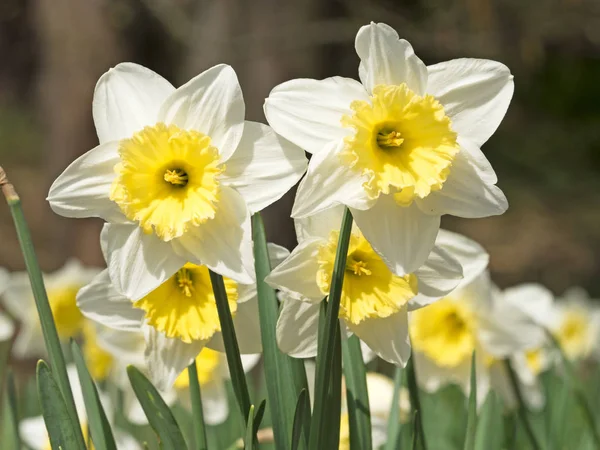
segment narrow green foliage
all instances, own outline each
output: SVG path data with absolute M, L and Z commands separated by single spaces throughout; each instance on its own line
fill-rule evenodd
M 337 371 L 341 372 L 341 368 L 336 367 L 339 358 L 334 358 L 336 346 L 336 339 L 339 339 L 339 308 L 352 225 L 352 215 L 346 207 L 341 225 L 329 296 L 323 325 L 319 324 L 319 332 L 323 335 L 319 337 L 319 352 L 317 356 L 317 361 L 315 385 L 315 394 L 309 444 L 310 450 L 319 450 L 325 448 L 338 448 L 336 447 L 326 447 L 327 435 L 330 429 L 325 428 L 330 421 L 326 420 L 325 414 L 328 407 L 326 403 L 328 398 L 327 392 L 331 385 L 332 373 Z M 341 357 L 339 362 L 341 366 Z
M 518 412 L 529 441 L 534 450 L 542 450 L 543 448 L 538 437 L 535 433 L 529 418 L 526 404 L 525 404 L 517 376 L 512 367 L 510 360 L 506 358 L 505 364 L 509 377 L 510 383 L 517 401 L 518 407 Z
M 490 392 L 485 402 L 482 407 L 477 426 L 475 442 L 475 450 L 501 450 L 503 447 L 504 431 L 501 405 L 495 392 Z
M 264 398 L 260 403 L 258 409 L 257 407 L 256 412 L 254 416 L 254 433 L 256 434 L 258 431 L 261 425 L 264 415 L 266 408 L 266 401 Z
M 251 405 L 248 415 L 246 423 L 246 428 L 244 444 L 244 450 L 253 450 L 253 438 L 255 434 L 254 425 L 254 405 Z
M 7 375 L 6 383 L 8 398 L 8 402 L 10 414 L 12 441 L 15 448 L 19 449 L 21 446 L 19 430 L 18 423 L 19 425 L 19 416 L 17 396 L 13 373 L 10 369 Z
M 366 376 L 366 368 L 364 363 L 359 339 L 354 335 L 342 342 L 344 369 L 344 373 L 346 385 L 346 394 L 350 435 L 350 446 L 351 450 L 372 450 L 371 421 Z
M 90 434 L 96 450 L 116 450 L 117 448 L 110 425 L 103 407 L 101 403 L 97 388 L 85 364 L 83 355 L 77 343 L 73 339 L 71 342 L 71 349 L 74 361 L 77 369 L 87 414 L 87 424 L 91 433 L 87 434 L 89 439 Z
M 310 402 L 308 396 L 308 391 L 304 388 L 300 393 L 295 410 L 292 433 L 291 450 L 298 450 L 300 447 L 300 442 L 304 437 L 302 433 L 302 428 L 308 425 L 305 420 L 306 418 L 305 410 L 310 410 Z
M 326 433 L 325 439 L 327 444 L 324 448 L 339 449 L 342 392 L 342 354 L 339 321 L 337 324 L 334 342 L 333 362 L 329 389 L 327 394 L 326 403 L 325 427 Z
M 596 448 L 600 449 L 600 433 L 597 422 L 595 418 L 594 413 L 586 397 L 586 395 L 580 383 L 577 379 L 575 371 L 571 362 L 565 354 L 560 344 L 551 332 L 546 329 L 546 333 L 561 356 L 561 360 L 565 370 L 569 386 L 574 390 L 576 399 L 582 411 L 589 428 L 595 444 Z
M 36 371 L 38 392 L 45 424 L 48 431 L 50 442 L 53 450 L 82 450 L 86 448 L 79 423 L 73 422 L 69 413 L 63 396 L 48 366 L 44 361 L 39 360 Z
M 198 377 L 196 362 L 195 360 L 188 366 L 189 390 L 192 407 L 193 424 L 195 444 L 196 444 L 196 449 L 201 450 L 206 450 L 208 449 L 205 425 L 204 421 L 200 387 Z
M 476 361 L 475 350 L 472 355 L 470 381 L 470 392 L 468 406 L 468 414 L 466 436 L 464 446 L 464 450 L 474 450 L 475 446 L 477 422 L 477 404 Z
M 418 442 L 421 450 L 426 450 L 427 448 L 424 431 L 421 406 L 419 389 L 418 387 L 416 370 L 414 366 L 413 357 L 411 356 L 406 367 L 407 373 L 407 385 L 409 393 L 412 410 L 415 411 L 415 427 L 418 427 L 418 435 L 419 437 Z M 413 444 L 417 441 L 413 440 Z
M 171 411 L 156 389 L 144 375 L 135 366 L 127 366 L 127 372 L 131 385 L 142 407 L 150 425 L 157 434 L 160 440 L 162 450 L 178 450 L 187 449 L 186 443 L 179 427 Z
M 233 387 L 238 404 L 246 425 L 251 405 L 249 392 L 241 360 L 239 348 L 236 336 L 231 313 L 222 276 L 210 270 L 210 277 L 217 307 L 221 329 L 222 336 Z
M 276 449 L 286 449 L 291 439 L 291 432 L 293 425 L 296 400 L 302 389 L 308 390 L 304 368 L 302 360 L 296 360 L 282 353 L 278 348 L 276 336 L 276 327 L 279 314 L 279 306 L 275 291 L 264 280 L 271 270 L 264 225 L 261 217 L 258 213 L 252 216 L 252 222 L 254 246 L 255 267 L 257 282 L 258 304 L 267 393 L 273 428 Z M 303 412 L 310 418 L 310 409 Z M 303 432 L 307 435 L 309 428 L 305 427 Z
M 402 377 L 403 371 L 401 367 L 396 367 L 394 374 L 394 389 L 388 422 L 387 435 L 387 441 L 385 445 L 385 450 L 396 450 L 400 439 L 401 422 L 400 421 L 400 393 L 402 385 Z
M 422 443 L 423 437 L 422 429 L 423 431 L 419 410 L 415 409 L 413 417 L 413 429 L 412 444 L 411 446 L 412 450 L 419 450 L 419 443 Z
M 33 293 L 39 317 L 46 348 L 48 352 L 49 360 L 52 371 L 64 399 L 67 411 L 73 423 L 79 423 L 72 393 L 68 378 L 65 361 L 44 284 L 42 273 L 38 263 L 28 226 L 22 209 L 21 202 L 13 187 L 7 180 L 2 168 L 0 168 L 0 184 L 11 212 L 22 254 L 23 254 Z M 84 445 L 83 436 L 79 428 L 75 438 L 79 444 Z

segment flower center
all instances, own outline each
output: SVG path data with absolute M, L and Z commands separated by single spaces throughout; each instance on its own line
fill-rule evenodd
M 528 366 L 532 373 L 536 376 L 542 371 L 543 365 L 543 356 L 541 347 L 536 349 L 530 350 L 525 352 L 525 357 L 527 366 Z
M 562 348 L 569 358 L 574 359 L 578 359 L 586 357 L 590 350 L 590 345 L 589 332 L 590 334 L 589 320 L 583 311 L 569 310 L 565 312 L 559 328 L 555 331 L 555 335 L 559 342 Z
M 76 296 L 81 286 L 73 285 L 50 289 L 48 289 L 48 298 L 53 315 L 59 337 L 62 339 L 73 337 L 80 332 L 84 322 L 84 318 L 76 304 Z
M 97 381 L 102 381 L 106 379 L 113 365 L 113 359 L 111 354 L 98 345 L 97 338 L 97 333 L 94 325 L 90 322 L 86 322 L 83 328 L 84 342 L 82 350 L 85 356 L 86 364 L 92 377 Z
M 394 275 L 372 248 L 366 239 L 359 233 L 353 233 L 350 238 L 350 242 L 345 270 L 345 275 L 340 302 L 340 311 L 339 316 L 349 323 L 357 324 L 367 319 L 387 317 L 399 311 L 413 297 L 417 294 L 417 279 L 412 273 L 402 277 Z M 329 291 L 339 236 L 339 232 L 332 232 L 329 241 L 320 247 L 318 255 L 319 270 L 317 274 L 317 283 L 323 295 L 327 295 Z
M 143 298 L 135 302 L 134 306 L 144 310 L 147 323 L 171 338 L 177 338 L 187 343 L 197 340 L 204 340 L 208 339 L 221 330 L 213 291 L 208 268 L 188 263 L 161 285 Z M 236 313 L 238 295 L 236 283 L 228 278 L 224 279 L 229 305 L 232 314 Z
M 198 380 L 201 386 L 203 386 L 216 379 L 218 375 L 218 370 L 221 363 L 221 354 L 218 352 L 204 347 L 196 358 L 196 364 L 198 376 Z M 187 371 L 183 371 L 175 381 L 174 386 L 179 389 L 185 389 L 189 388 L 189 377 Z
M 194 130 L 183 130 L 174 125 L 157 124 L 151 127 L 146 127 L 129 138 L 119 142 L 120 161 L 115 167 L 116 177 L 111 187 L 110 199 L 116 202 L 129 220 L 136 222 L 148 233 L 154 233 L 165 241 L 182 236 L 191 227 L 197 226 L 214 217 L 219 198 L 219 176 L 225 167 L 219 163 L 219 154 L 208 136 Z
M 460 300 L 445 298 L 432 304 L 413 312 L 411 316 L 410 329 L 412 344 L 415 349 L 423 353 L 440 367 L 455 367 L 470 357 L 475 348 L 476 342 L 475 332 L 476 320 L 472 311 Z
M 440 189 L 447 178 L 453 160 L 459 149 L 456 132 L 452 131 L 450 119 L 445 113 L 442 105 L 432 96 L 418 96 L 404 84 L 398 85 L 380 85 L 375 87 L 369 101 L 355 101 L 350 106 L 355 114 L 342 117 L 342 125 L 354 129 L 354 134 L 345 139 L 345 148 L 340 155 L 343 162 L 366 176 L 368 180 L 363 185 L 370 198 L 376 198 L 381 194 L 396 194 L 400 196 L 396 198 L 399 205 L 407 206 L 416 198 L 424 198 L 432 191 Z

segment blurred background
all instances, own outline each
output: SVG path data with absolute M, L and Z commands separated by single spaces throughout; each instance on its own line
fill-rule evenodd
M 225 62 L 235 67 L 244 92 L 248 119 L 263 121 L 262 102 L 276 84 L 297 77 L 322 78 L 337 75 L 357 78 L 358 59 L 354 50 L 354 37 L 360 26 L 371 21 L 384 21 L 398 30 L 427 65 L 458 57 L 490 58 L 507 64 L 515 76 L 516 88 L 514 100 L 500 128 L 483 149 L 498 173 L 499 185 L 509 198 L 510 210 L 502 217 L 474 220 L 444 218 L 444 225 L 478 240 L 490 251 L 493 277 L 502 287 L 525 281 L 541 281 L 559 295 L 569 285 L 578 284 L 600 297 L 600 57 L 600 4 L 599 0 L 409 0 L 298 0 L 291 2 L 249 0 L 1 0 L 0 5 L 0 162 L 21 195 L 43 269 L 51 272 L 73 255 L 89 265 L 103 264 L 98 242 L 100 220 L 70 220 L 53 215 L 45 199 L 50 184 L 71 161 L 97 144 L 91 113 L 93 87 L 102 73 L 121 61 L 134 61 L 155 70 L 177 86 L 214 64 Z M 291 247 L 296 243 L 289 215 L 293 193 L 266 211 L 270 240 Z M 16 271 L 24 267 L 7 207 L 0 207 L 0 265 Z

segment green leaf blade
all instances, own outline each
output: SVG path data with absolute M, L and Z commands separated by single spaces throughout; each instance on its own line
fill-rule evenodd
M 470 392 L 468 404 L 468 411 L 467 426 L 464 450 L 474 450 L 475 446 L 477 422 L 477 405 L 476 360 L 476 355 L 473 351 L 471 362 L 470 387 Z

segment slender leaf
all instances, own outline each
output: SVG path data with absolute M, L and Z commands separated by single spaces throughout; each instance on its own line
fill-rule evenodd
M 310 408 L 310 402 L 307 394 L 307 390 L 303 389 L 300 393 L 296 406 L 295 411 L 292 433 L 291 450 L 299 450 L 300 442 L 303 437 L 302 432 L 302 428 L 306 426 L 305 417 L 306 419 L 305 410 Z
M 501 406 L 495 392 L 490 392 L 482 408 L 476 431 L 475 449 L 480 450 L 501 450 L 503 447 L 504 430 Z
M 297 397 L 303 389 L 308 390 L 305 371 L 302 360 L 292 358 L 282 353 L 278 347 L 276 337 L 276 327 L 279 314 L 279 304 L 274 290 L 264 280 L 271 270 L 264 226 L 261 216 L 257 212 L 252 218 L 255 265 L 257 282 L 258 304 L 267 393 L 272 420 L 276 449 L 286 449 L 291 439 L 291 433 Z M 310 420 L 310 408 L 303 412 Z M 308 438 L 309 427 L 305 427 L 304 432 Z
M 264 416 L 265 411 L 266 407 L 266 401 L 264 398 L 260 403 L 258 409 L 257 407 L 256 413 L 254 417 L 254 431 L 255 435 L 257 433 L 259 429 Z
M 194 360 L 188 367 L 189 386 L 190 396 L 192 406 L 193 424 L 196 449 L 201 450 L 207 450 L 208 448 L 206 431 L 203 413 L 200 384 L 199 384 L 196 360 Z
M 326 405 L 325 426 L 326 434 L 325 438 L 327 445 L 322 448 L 335 449 L 339 448 L 340 432 L 341 407 L 342 391 L 342 360 L 341 339 L 339 321 L 336 324 L 336 331 L 334 341 L 333 361 L 329 389 L 327 394 Z
M 248 416 L 251 405 L 248 388 L 241 360 L 239 349 L 227 296 L 222 276 L 210 270 L 210 277 L 213 289 L 221 327 L 221 331 L 233 387 L 237 401 L 245 423 L 247 424 Z
M 150 425 L 155 431 L 160 439 L 161 445 L 163 450 L 180 450 L 188 448 L 179 427 L 171 411 L 157 390 L 143 374 L 136 367 L 129 365 L 127 369 L 128 376 L 132 387 L 142 407 Z
M 600 449 L 600 432 L 593 410 L 586 397 L 586 394 L 581 384 L 578 380 L 571 362 L 565 354 L 560 344 L 553 334 L 547 330 L 545 331 L 559 353 L 563 364 L 570 387 L 574 390 L 576 399 L 582 411 L 594 441 L 595 447 Z
M 10 417 L 12 440 L 14 447 L 18 449 L 21 448 L 20 436 L 18 427 L 19 421 L 19 417 L 17 396 L 16 389 L 13 372 L 9 368 L 6 381 L 7 387 L 8 401 Z
M 364 363 L 359 339 L 354 335 L 342 342 L 344 368 L 350 437 L 350 450 L 372 450 L 371 421 L 366 376 L 366 368 Z
M 528 415 L 527 407 L 524 401 L 518 379 L 509 359 L 505 359 L 505 364 L 509 378 L 510 383 L 517 401 L 518 407 L 518 412 L 529 441 L 534 450 L 542 450 L 543 448 L 538 437 L 536 436 Z
M 77 369 L 87 414 L 87 425 L 91 432 L 91 438 L 94 444 L 95 450 L 116 450 L 117 448 L 111 428 L 102 404 L 95 384 L 85 364 L 83 355 L 77 343 L 72 339 L 71 344 L 72 355 Z
M 245 450 L 253 450 L 253 439 L 255 435 L 254 422 L 254 405 L 251 405 L 249 410 L 248 417 L 246 423 L 246 427 L 244 447 Z
M 413 426 L 412 447 L 411 445 L 412 450 L 419 450 L 419 442 L 422 442 L 423 437 L 424 437 L 423 433 L 423 429 L 420 416 L 420 413 L 418 409 L 414 409 Z
M 407 384 L 412 408 L 415 413 L 415 427 L 418 427 L 418 433 L 419 439 L 415 440 L 413 439 L 413 443 L 419 442 L 421 450 L 426 450 L 427 448 L 423 423 L 421 406 L 419 388 L 418 388 L 416 371 L 413 359 L 411 356 L 406 367 L 407 373 Z
M 385 446 L 385 450 L 397 450 L 400 439 L 400 432 L 401 428 L 400 417 L 400 393 L 402 386 L 402 377 L 403 371 L 401 367 L 397 366 L 395 369 L 394 378 L 394 389 L 388 422 L 387 437 L 387 441 Z
M 474 350 L 472 355 L 470 381 L 470 389 L 468 413 L 467 426 L 464 450 L 474 450 L 475 446 L 477 422 L 477 395 L 476 372 L 476 355 Z
M 310 450 L 320 450 L 324 448 L 338 448 L 336 447 L 326 447 L 327 435 L 329 431 L 325 428 L 330 421 L 324 419 L 327 408 L 326 402 L 328 397 L 327 392 L 331 387 L 332 373 L 339 370 L 336 366 L 338 358 L 334 358 L 336 339 L 339 339 L 339 309 L 348 250 L 353 220 L 349 209 L 345 208 L 340 231 L 326 312 L 324 325 L 319 327 L 321 333 L 317 361 L 315 385 L 315 395 L 309 443 Z M 339 362 L 341 366 L 341 357 Z M 339 428 L 339 421 L 337 427 Z
M 37 382 L 38 392 L 44 420 L 47 428 L 52 449 L 55 450 L 82 450 L 86 448 L 85 444 L 78 440 L 77 435 L 82 435 L 79 423 L 74 423 L 69 413 L 63 396 L 48 366 L 44 361 L 40 360 L 37 365 Z
M 72 423 L 79 423 L 74 401 L 67 373 L 65 359 L 63 355 L 52 312 L 49 303 L 43 279 L 27 223 L 22 208 L 20 199 L 13 186 L 9 182 L 3 169 L 0 166 L 0 186 L 11 212 L 22 254 L 23 254 L 33 293 L 39 318 L 52 372 L 65 402 L 66 409 Z M 81 429 L 77 427 L 75 437 L 77 443 L 81 446 L 85 445 Z

